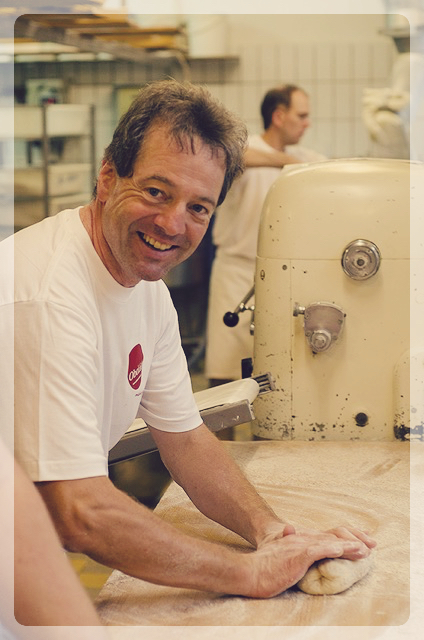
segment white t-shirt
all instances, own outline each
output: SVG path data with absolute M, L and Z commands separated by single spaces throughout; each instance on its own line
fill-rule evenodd
M 76 209 L 64 211 L 20 232 L 3 242 L 14 241 L 15 257 L 15 438 L 16 457 L 34 481 L 81 478 L 107 474 L 108 452 L 119 440 L 138 414 L 149 426 L 166 431 L 186 431 L 199 426 L 202 422 L 193 397 L 186 361 L 181 345 L 176 312 L 165 284 L 161 281 L 153 282 L 142 281 L 132 288 L 125 288 L 115 281 L 97 255 Z

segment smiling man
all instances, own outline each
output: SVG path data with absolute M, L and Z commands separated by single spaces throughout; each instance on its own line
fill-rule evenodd
M 153 583 L 269 598 L 297 582 L 315 560 L 325 557 L 359 558 L 368 555 L 373 543 L 364 532 L 342 528 L 326 532 L 296 532 L 294 527 L 276 516 L 244 477 L 219 440 L 203 425 L 194 398 L 180 339 L 176 314 L 162 276 L 196 250 L 212 215 L 241 169 L 246 137 L 245 126 L 201 88 L 168 80 L 146 86 L 121 120 L 105 153 L 92 202 L 85 206 L 64 212 L 22 231 L 0 245 L 0 254 L 15 246 L 15 446 L 18 459 L 40 490 L 65 548 L 87 554 L 104 564 Z M 168 470 L 204 514 L 247 539 L 254 549 L 248 554 L 183 534 L 114 487 L 108 478 L 108 453 L 138 415 L 146 421 Z M 3 294 L 3 314 L 13 303 Z M 0 371 L 5 380 L 11 371 Z

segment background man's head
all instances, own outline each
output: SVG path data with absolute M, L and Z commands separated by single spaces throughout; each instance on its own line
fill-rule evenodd
M 279 135 L 282 149 L 287 145 L 297 144 L 310 124 L 309 113 L 309 99 L 307 94 L 301 89 L 295 85 L 287 85 L 272 89 L 266 93 L 261 105 L 261 113 L 265 132 L 272 128 Z

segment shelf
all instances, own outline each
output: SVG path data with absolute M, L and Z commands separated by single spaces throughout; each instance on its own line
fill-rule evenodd
M 15 105 L 15 153 L 17 148 L 21 150 L 20 166 L 16 166 L 14 173 L 14 200 L 15 230 L 34 223 L 63 209 L 85 204 L 90 200 L 94 182 L 95 160 L 94 121 L 94 106 L 71 104 L 50 104 L 41 106 L 25 105 Z
M 14 41 L 0 39 L 0 54 L 14 59 L 15 63 L 45 62 L 126 60 L 143 64 L 151 64 L 152 60 L 173 59 L 180 65 L 184 80 L 191 80 L 190 66 L 205 62 L 224 62 L 230 64 L 238 62 L 238 57 L 227 55 L 190 56 L 188 31 L 185 24 L 170 27 L 156 26 L 144 28 L 129 17 L 127 13 L 123 12 L 118 14 L 96 13 L 66 14 L 25 14 L 17 17 L 14 28 L 15 34 Z
M 37 223 L 46 217 L 46 199 L 42 197 L 34 197 L 27 200 L 16 199 L 14 205 L 14 222 L 15 230 Z M 54 215 L 60 211 L 69 208 L 75 208 L 78 206 L 87 204 L 91 200 L 91 195 L 88 191 L 83 193 L 78 193 L 61 196 L 47 196 L 48 216 Z
M 143 28 L 131 20 L 124 14 L 89 14 L 40 14 L 22 15 L 15 21 L 15 55 L 19 50 L 19 45 L 25 45 L 36 42 L 45 42 L 56 43 L 61 46 L 71 47 L 80 52 L 102 53 L 110 54 L 117 58 L 139 61 L 145 60 L 151 52 L 164 51 L 172 52 L 176 55 L 188 55 L 188 40 L 185 26 L 171 27 Z
M 54 137 L 71 136 L 80 136 L 89 135 L 91 130 L 91 105 L 61 104 L 52 104 L 47 106 L 45 113 L 46 121 L 45 125 L 47 134 L 50 138 Z M 31 105 L 15 105 L 14 110 L 14 122 L 15 138 L 20 139 L 34 140 L 41 139 L 44 134 L 43 111 L 39 106 Z
M 66 195 L 89 191 L 92 185 L 90 179 L 92 167 L 90 163 L 56 163 L 48 166 L 49 197 L 64 196 Z M 16 168 L 14 175 L 15 197 L 23 198 L 44 196 L 44 167 L 37 167 L 28 166 L 21 168 Z
M 411 33 L 409 28 L 405 27 L 394 27 L 390 28 L 387 28 L 379 31 L 381 34 L 392 38 L 399 53 L 407 53 L 410 51 L 411 39 Z

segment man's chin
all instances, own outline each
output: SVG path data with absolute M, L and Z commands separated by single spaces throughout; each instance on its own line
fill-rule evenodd
M 160 280 L 164 280 L 166 281 L 168 274 L 180 264 L 180 263 L 175 264 L 170 267 L 164 268 L 158 268 L 144 269 L 140 275 L 139 280 L 150 281 L 152 282 Z
M 172 278 L 172 271 L 187 259 L 194 252 L 185 253 L 183 256 L 181 251 L 177 254 L 175 250 L 170 250 L 175 252 L 171 260 L 162 262 L 159 260 L 150 259 L 149 261 L 140 262 L 139 267 L 133 271 L 134 275 L 138 277 L 138 281 L 144 280 L 147 281 L 167 280 L 167 276 L 171 273 Z

